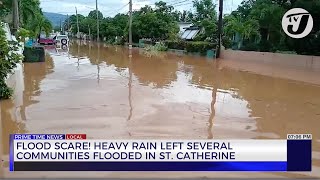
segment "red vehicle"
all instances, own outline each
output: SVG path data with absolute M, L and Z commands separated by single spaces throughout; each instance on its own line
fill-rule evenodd
M 47 45 L 54 45 L 55 44 L 55 40 L 56 39 L 47 37 L 44 35 L 39 35 L 38 39 L 38 43 L 40 44 Z

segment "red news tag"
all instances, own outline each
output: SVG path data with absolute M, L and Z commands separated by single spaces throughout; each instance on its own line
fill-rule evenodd
M 69 140 L 85 140 L 86 138 L 86 134 L 66 134 L 66 139 Z

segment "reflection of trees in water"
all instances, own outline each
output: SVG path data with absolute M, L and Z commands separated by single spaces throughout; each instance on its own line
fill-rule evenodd
M 46 55 L 46 61 L 43 63 L 25 63 L 24 66 L 24 83 L 25 87 L 23 95 L 23 105 L 21 108 L 21 115 L 23 120 L 26 120 L 25 113 L 25 108 L 33 104 L 34 104 L 39 102 L 35 100 L 32 100 L 32 97 L 37 96 L 39 96 L 41 92 L 40 87 L 41 82 L 45 77 L 46 75 L 51 73 L 53 72 L 54 64 L 52 58 L 48 55 Z
M 132 65 L 132 70 L 142 84 L 146 85 L 151 84 L 155 85 L 158 88 L 169 85 L 171 82 L 176 80 L 177 78 L 176 72 L 178 68 L 177 61 L 173 61 L 165 60 L 158 58 L 155 57 L 151 58 L 147 58 L 143 56 L 133 56 Z
M 188 74 L 192 74 L 191 83 L 196 85 L 200 87 L 201 88 L 208 88 L 208 87 L 212 88 L 211 98 L 210 109 L 210 115 L 208 121 L 208 139 L 213 139 L 214 137 L 213 131 L 214 121 L 216 113 L 215 107 L 217 100 L 217 93 L 221 83 L 221 80 L 219 74 L 219 68 L 218 63 L 209 63 L 205 61 L 191 61 L 187 60 L 185 61 L 184 62 L 184 67 L 181 67 L 183 71 Z M 192 64 L 191 68 L 187 68 L 191 66 Z
M 248 103 L 248 108 L 251 109 L 251 117 L 256 117 L 257 127 L 257 131 L 263 133 L 274 133 L 278 135 L 282 138 L 285 138 L 287 133 L 313 133 L 313 137 L 320 138 L 320 133 L 318 129 L 320 116 L 320 98 L 315 98 L 320 96 L 320 87 L 307 84 L 299 83 L 293 81 L 275 78 L 238 71 L 225 68 L 219 70 L 215 69 L 211 71 L 204 71 L 204 69 L 198 68 L 195 65 L 192 72 L 193 76 L 192 81 L 202 87 L 215 87 L 214 81 L 215 83 L 214 77 L 219 76 L 218 89 L 235 90 L 238 95 L 232 97 L 246 100 Z
M 108 65 L 113 65 L 115 66 L 117 71 L 120 72 L 129 67 L 129 54 L 128 56 L 129 51 L 128 50 L 121 47 L 103 47 L 100 52 L 101 56 L 101 60 L 107 64 Z
M 288 80 L 274 78 L 250 73 L 238 71 L 227 68 L 216 68 L 214 62 L 213 65 L 204 66 L 205 61 L 200 62 L 190 61 L 187 59 L 183 62 L 185 66 L 191 68 L 181 68 L 192 75 L 192 83 L 202 88 L 213 88 L 212 101 L 214 102 L 216 88 L 221 89 L 235 91 L 235 94 L 229 94 L 234 98 L 246 100 L 248 103 L 247 108 L 252 110 L 249 113 L 251 117 L 256 117 L 257 128 L 255 131 L 262 133 L 274 133 L 285 139 L 287 133 L 313 133 L 314 137 L 320 138 L 320 133 L 318 129 L 320 116 L 320 98 L 315 98 L 320 96 L 320 87 L 296 82 Z M 210 119 L 214 116 L 214 112 L 213 103 L 211 103 L 211 112 Z M 211 120 L 209 121 L 209 130 L 212 125 Z M 211 137 L 212 133 L 208 135 Z
M 16 133 L 25 133 L 25 129 L 24 122 L 19 121 L 19 119 L 23 120 L 23 121 L 27 120 L 26 113 L 26 107 L 27 107 L 33 104 L 38 103 L 38 101 L 32 99 L 34 98 L 32 97 L 39 96 L 41 92 L 40 87 L 41 82 L 47 74 L 53 73 L 54 64 L 52 58 L 46 54 L 46 62 L 42 63 L 24 63 L 24 84 L 23 101 L 21 106 L 17 108 L 12 99 L 11 100 L 1 101 L 1 105 L 2 133 L 2 142 L 4 142 L 4 145 L 8 145 L 9 138 L 9 134 Z M 9 148 L 5 148 L 5 154 L 8 153 L 7 150 Z
M 296 83 L 293 81 L 285 80 L 241 72 L 238 73 L 242 75 L 233 77 L 233 82 L 239 89 L 239 95 L 240 95 L 249 102 L 249 108 L 252 109 L 251 115 L 254 117 L 259 117 L 257 120 L 257 130 L 261 132 L 273 132 L 285 139 L 287 133 L 312 133 L 314 137 L 320 138 L 320 133 L 317 127 L 319 127 L 320 111 L 320 98 L 315 98 L 320 96 L 320 87 L 310 85 L 306 84 Z
M 1 148 L 3 148 L 3 154 L 9 154 L 9 147 L 8 149 L 9 141 L 9 134 L 25 133 L 25 127 L 24 123 L 13 118 L 16 114 L 16 107 L 13 100 L 5 100 L 0 102 L 1 104 L 1 127 L 2 125 L 1 134 L 2 132 L 1 137 L 2 137 L 0 145 L 5 147 L 6 148 L 0 147 Z
M 75 57 L 88 57 L 89 55 L 89 48 L 91 47 L 93 49 L 97 49 L 97 46 L 94 44 L 92 44 L 89 46 L 90 43 L 87 43 L 85 44 L 82 42 L 73 41 L 70 46 L 69 49 L 69 54 L 70 54 Z
M 133 74 L 138 78 L 141 83 L 148 85 L 151 83 L 158 87 L 162 87 L 169 84 L 176 79 L 177 63 L 176 61 L 170 61 L 166 60 L 162 57 L 154 56 L 150 58 L 144 55 L 139 54 L 138 50 L 133 50 L 132 53 L 132 66 L 131 64 Z M 114 65 L 119 73 L 120 72 L 125 71 L 129 66 L 129 59 L 128 54 L 129 52 L 127 48 L 119 47 L 108 47 L 100 46 L 100 52 L 98 53 L 97 43 L 92 43 L 90 55 L 88 55 L 90 62 L 95 65 L 98 63 L 104 62 L 108 65 Z M 80 45 L 80 52 L 84 54 L 84 51 L 89 51 L 89 44 L 85 45 Z M 77 45 L 70 46 L 70 51 L 72 55 L 76 56 L 77 50 Z M 99 54 L 99 62 L 97 62 L 98 56 Z

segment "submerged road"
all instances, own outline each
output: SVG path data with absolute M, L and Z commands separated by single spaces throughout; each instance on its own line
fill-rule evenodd
M 16 94 L 12 100 L 1 101 L 1 140 L 4 147 L 0 156 L 6 159 L 8 155 L 8 147 L 9 133 L 85 133 L 91 139 L 232 139 L 253 139 L 262 138 L 269 139 L 286 138 L 287 133 L 313 133 L 313 173 L 227 173 L 191 172 L 187 173 L 171 172 L 166 173 L 156 172 L 123 173 L 119 172 L 76 172 L 51 173 L 45 172 L 26 172 L 8 173 L 7 162 L 2 163 L 4 167 L 0 171 L 3 177 L 158 177 L 184 178 L 189 177 L 320 177 L 320 130 L 320 84 L 309 83 L 308 79 L 287 79 L 246 72 L 244 66 L 241 70 L 237 69 L 237 64 L 231 61 L 219 62 L 200 57 L 162 53 L 145 52 L 135 48 L 130 59 L 128 50 L 124 48 L 85 43 L 73 42 L 68 52 L 57 52 L 53 49 L 47 49 L 46 63 L 24 63 L 24 86 L 20 94 Z

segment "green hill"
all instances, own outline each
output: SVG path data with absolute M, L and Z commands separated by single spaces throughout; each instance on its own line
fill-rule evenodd
M 61 26 L 60 25 L 60 19 L 62 23 L 67 19 L 67 15 L 60 14 L 56 13 L 47 12 L 43 12 L 44 16 L 52 23 L 53 27 Z

